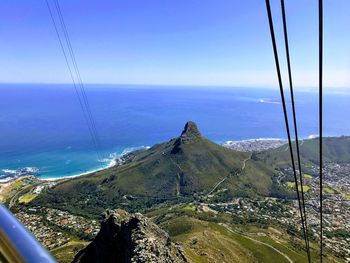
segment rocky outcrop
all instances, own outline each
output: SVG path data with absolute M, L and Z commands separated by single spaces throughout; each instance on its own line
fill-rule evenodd
M 121 209 L 114 211 L 107 211 L 101 224 L 101 230 L 93 241 L 76 255 L 73 263 L 85 263 L 100 262 L 106 263 L 110 262 L 125 263 L 154 263 L 158 262 L 171 263 L 182 263 L 187 261 L 180 246 L 172 243 L 168 235 L 146 217 L 139 213 L 133 214 L 129 214 Z
M 193 122 L 192 121 L 188 121 L 185 125 L 185 126 L 180 136 L 175 140 L 173 149 L 172 149 L 171 153 L 174 154 L 181 152 L 182 152 L 181 145 L 188 143 L 194 142 L 202 137 L 200 131 L 198 130 L 197 125 Z
M 201 134 L 197 126 L 194 122 L 190 121 L 188 121 L 185 125 L 184 130 L 182 132 L 180 137 L 184 140 L 192 140 L 196 138 L 200 138 L 201 136 Z

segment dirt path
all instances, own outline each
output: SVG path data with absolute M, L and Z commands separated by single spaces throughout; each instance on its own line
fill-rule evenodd
M 229 175 L 225 177 L 214 186 L 214 188 L 205 196 L 208 196 L 214 192 L 220 184 L 221 184 L 231 175 Z
M 178 173 L 177 174 L 176 189 L 176 195 L 179 196 L 180 194 L 180 182 L 181 178 L 180 174 L 181 173 L 183 173 L 182 169 L 179 164 L 177 164 L 171 157 L 170 159 L 175 166 L 180 170 L 180 173 Z
M 243 160 L 242 171 L 244 170 L 246 166 L 246 162 L 251 159 L 252 155 L 252 153 L 249 157 Z
M 231 229 L 230 227 L 225 224 L 219 224 L 225 227 L 226 229 L 232 233 L 237 234 L 252 241 L 266 246 L 272 249 L 284 257 L 288 262 L 293 263 L 294 263 L 292 259 L 287 255 L 281 251 L 269 244 L 261 241 L 240 233 Z
M 230 175 L 228 175 L 225 177 L 215 185 L 211 191 L 206 195 L 206 197 L 213 193 L 218 187 L 230 177 Z M 249 157 L 243 160 L 241 171 L 242 170 L 243 173 L 243 169 L 244 170 L 246 166 L 246 162 L 251 159 L 252 155 L 249 156 Z

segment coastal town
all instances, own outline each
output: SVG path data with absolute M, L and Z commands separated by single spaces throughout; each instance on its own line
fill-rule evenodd
M 287 140 L 281 139 L 274 139 L 263 138 L 259 139 L 252 139 L 236 141 L 226 141 L 221 145 L 225 147 L 233 150 L 245 152 L 258 152 L 270 149 L 274 149 L 279 147 L 287 143 Z

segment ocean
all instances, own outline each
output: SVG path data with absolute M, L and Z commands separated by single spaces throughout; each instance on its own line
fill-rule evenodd
M 260 138 L 286 138 L 286 133 L 279 91 L 270 89 L 207 87 L 143 86 L 129 85 L 86 85 L 85 88 L 101 145 L 103 160 L 99 159 L 94 149 L 90 134 L 79 103 L 72 85 L 40 84 L 0 84 L 0 182 L 22 173 L 32 173 L 44 179 L 72 176 L 107 167 L 118 156 L 122 153 L 168 140 L 180 134 L 186 121 L 191 120 L 196 122 L 203 135 L 219 144 L 229 140 L 238 140 Z M 324 94 L 324 136 L 349 135 L 350 94 Z M 299 92 L 295 93 L 298 118 L 299 134 L 302 139 L 318 133 L 318 94 L 311 92 Z

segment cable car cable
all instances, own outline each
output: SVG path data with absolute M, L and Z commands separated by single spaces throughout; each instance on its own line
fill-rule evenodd
M 64 47 L 64 45 L 61 38 L 53 13 L 49 3 L 48 0 L 45 0 L 49 11 L 50 16 L 54 26 L 55 32 L 58 38 L 61 49 L 64 56 L 67 67 L 71 77 L 76 94 L 80 105 L 82 109 L 83 115 L 85 119 L 93 144 L 94 147 L 98 158 L 101 159 L 102 157 L 99 151 L 95 137 L 85 109 L 84 106 L 81 96 L 79 93 L 78 87 L 72 70 L 69 61 L 68 56 Z
M 300 198 L 298 183 L 296 172 L 295 164 L 291 139 L 289 126 L 286 106 L 283 87 L 281 73 L 279 63 L 277 47 L 275 37 L 272 16 L 271 12 L 270 1 L 266 0 L 266 6 L 268 18 L 271 37 L 274 55 L 275 63 L 277 74 L 280 92 L 282 102 L 284 117 L 286 128 L 290 152 L 293 171 L 298 201 L 301 220 L 303 230 L 306 249 L 308 248 L 307 238 L 306 237 L 307 234 L 305 230 L 304 218 Z
M 81 92 L 85 106 L 90 122 L 91 123 L 93 132 L 96 139 L 97 146 L 99 149 L 100 153 L 103 158 L 103 153 L 101 150 L 101 142 L 100 142 L 96 126 L 91 110 L 90 104 L 87 97 L 83 81 L 80 72 L 71 43 L 67 28 L 62 13 L 60 5 L 58 0 L 54 0 L 55 5 L 58 16 L 61 24 L 66 41 L 68 48 L 73 64 L 74 69 L 78 80 Z
M 318 3 L 319 30 L 319 170 L 320 178 L 319 182 L 320 192 L 320 262 L 322 263 L 323 259 L 323 144 L 322 146 L 323 140 L 323 83 L 323 0 L 319 0 Z
M 307 219 L 305 205 L 305 201 L 304 192 L 302 171 L 300 154 L 299 143 L 297 123 L 295 106 L 294 93 L 293 88 L 292 73 L 290 59 L 288 35 L 286 17 L 284 0 L 281 0 L 281 7 L 282 17 L 284 36 L 287 64 L 288 72 L 288 76 L 290 89 L 292 109 L 294 129 L 295 133 L 295 142 L 296 146 L 297 158 L 299 172 L 299 176 L 301 191 L 302 204 L 303 208 L 305 229 L 307 242 L 308 261 L 311 262 L 311 259 L 309 243 Z

